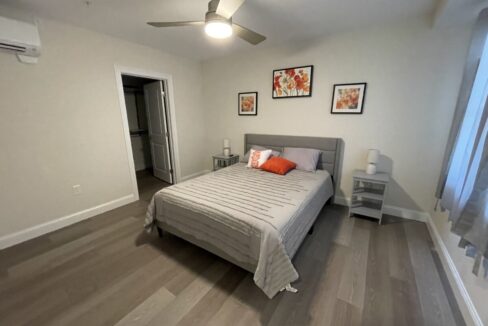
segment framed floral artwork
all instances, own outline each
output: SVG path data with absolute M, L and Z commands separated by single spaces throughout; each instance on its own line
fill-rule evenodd
M 312 88 L 313 66 L 294 67 L 292 68 L 273 70 L 273 90 L 272 97 L 275 99 L 279 98 L 302 97 L 310 97 L 312 94 Z
M 357 83 L 353 84 L 335 84 L 333 90 L 333 96 L 331 109 L 331 113 L 336 114 L 362 114 L 366 90 L 367 83 Z
M 243 93 L 238 93 L 238 115 L 255 116 L 257 115 L 258 101 L 258 92 L 241 92 Z

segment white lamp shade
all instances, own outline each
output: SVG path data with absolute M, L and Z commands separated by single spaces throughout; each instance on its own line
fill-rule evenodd
M 379 150 L 375 149 L 369 149 L 368 153 L 368 157 L 367 159 L 368 163 L 377 164 L 379 160 L 379 156 L 380 154 Z
M 224 139 L 223 143 L 223 147 L 226 148 L 230 148 L 230 140 L 228 139 Z
M 376 165 L 371 163 L 367 165 L 366 172 L 367 174 L 372 175 L 376 174 Z

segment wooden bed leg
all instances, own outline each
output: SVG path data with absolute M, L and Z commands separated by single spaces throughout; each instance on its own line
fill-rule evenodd
M 163 230 L 158 226 L 157 229 L 158 235 L 161 239 L 163 236 Z
M 313 226 L 309 229 L 308 234 L 309 235 L 313 234 L 314 229 L 314 225 L 311 225 Z

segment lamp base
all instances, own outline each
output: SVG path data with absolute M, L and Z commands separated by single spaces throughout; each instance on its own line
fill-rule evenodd
M 231 152 L 230 148 L 224 148 L 223 151 L 224 156 L 230 156 Z
M 366 169 L 366 173 L 372 175 L 376 174 L 376 166 L 377 165 L 369 163 L 371 164 L 368 164 Z

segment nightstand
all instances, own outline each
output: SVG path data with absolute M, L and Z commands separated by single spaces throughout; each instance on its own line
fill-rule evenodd
M 218 154 L 213 156 L 213 170 L 215 171 L 229 166 L 235 164 L 239 162 L 239 155 L 231 154 L 230 156 L 226 156 L 222 154 Z
M 384 203 L 385 198 L 389 181 L 389 175 L 386 173 L 378 173 L 371 175 L 362 170 L 355 170 L 353 174 L 353 186 L 349 216 L 356 214 L 378 219 L 380 225 L 382 219 Z

